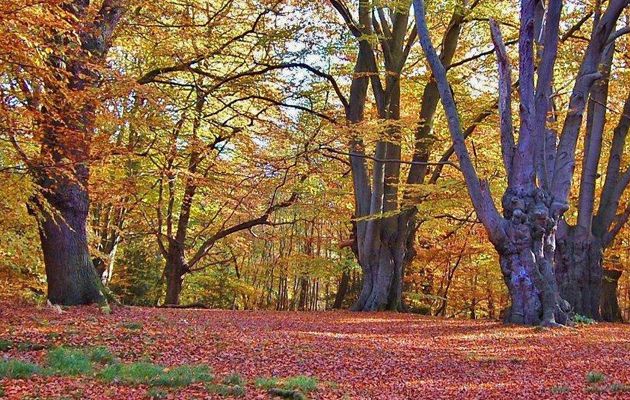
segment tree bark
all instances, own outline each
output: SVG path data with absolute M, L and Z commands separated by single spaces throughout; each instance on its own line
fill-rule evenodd
M 334 302 L 333 309 L 338 309 L 342 308 L 343 302 L 345 298 L 349 288 L 350 277 L 350 273 L 347 271 L 343 271 L 341 279 L 339 283 Z
M 505 322 L 531 325 L 542 324 L 565 324 L 568 320 L 569 305 L 560 295 L 553 269 L 557 220 L 550 214 L 551 196 L 542 189 L 536 188 L 528 191 L 508 189 L 503 199 L 504 216 L 508 223 L 505 229 L 507 237 L 504 242 L 495 244 L 500 257 L 500 265 L 511 299 L 511 306 L 505 316 Z
M 166 258 L 166 263 L 165 270 L 167 291 L 166 289 L 165 305 L 180 305 L 180 296 L 182 289 L 184 275 L 189 271 L 184 260 L 184 254 L 183 247 L 178 245 L 177 243 L 172 243 L 169 247 L 168 254 Z
M 601 317 L 604 321 L 613 322 L 623 322 L 620 308 L 618 302 L 617 295 L 618 281 L 621 275 L 622 271 L 609 269 L 603 269 L 602 291 L 600 304 L 601 312 Z
M 596 320 L 600 319 L 599 305 L 602 282 L 602 262 L 603 252 L 601 241 L 591 233 L 578 226 L 569 226 L 563 220 L 559 225 L 557 236 L 557 246 L 555 258 L 555 272 L 561 297 L 570 303 L 573 313 L 582 315 Z
M 47 179 L 39 184 L 45 188 L 55 188 L 51 190 L 42 189 L 44 195 L 53 211 L 44 211 L 39 223 L 39 230 L 44 259 L 48 289 L 48 298 L 51 303 L 65 305 L 75 305 L 95 303 L 105 301 L 100 289 L 96 273 L 89 253 L 87 241 L 86 225 L 89 201 L 87 192 L 84 186 L 60 176 L 58 182 L 54 184 Z

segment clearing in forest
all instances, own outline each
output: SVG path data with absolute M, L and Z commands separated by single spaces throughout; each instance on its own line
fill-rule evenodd
M 226 311 L 141 308 L 133 307 L 115 308 L 112 314 L 104 314 L 96 307 L 76 307 L 59 313 L 50 307 L 37 308 L 0 302 L 0 395 L 10 399 L 35 398 L 118 399 L 175 398 L 179 399 L 224 398 L 265 399 L 273 398 L 352 399 L 549 398 L 605 398 L 630 396 L 630 325 L 599 324 L 560 329 L 507 326 L 489 321 L 450 320 L 396 313 Z

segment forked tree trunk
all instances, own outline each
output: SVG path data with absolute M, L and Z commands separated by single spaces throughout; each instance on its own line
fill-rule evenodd
M 48 288 L 48 298 L 53 304 L 70 305 L 77 305 L 104 302 L 104 297 L 100 290 L 96 273 L 88 249 L 86 226 L 89 202 L 86 190 L 80 183 L 70 181 L 64 177 L 58 177 L 57 183 L 53 185 L 52 180 L 48 179 L 39 183 L 43 188 L 42 193 L 53 210 L 44 212 L 39 222 L 39 230 L 44 259 Z
M 555 271 L 561 297 L 570 303 L 573 313 L 589 317 L 596 320 L 600 319 L 599 305 L 602 282 L 602 262 L 603 252 L 600 240 L 589 232 L 579 226 L 569 226 L 563 220 L 559 225 L 557 236 L 557 247 L 555 259 Z
M 613 322 L 623 322 L 620 307 L 619 307 L 617 295 L 618 281 L 622 273 L 620 270 L 604 269 L 603 274 L 601 298 L 601 317 L 604 321 Z
M 402 212 L 396 216 L 381 219 L 372 237 L 371 245 L 367 247 L 370 251 L 360 254 L 359 261 L 363 271 L 363 285 L 359 297 L 353 306 L 352 310 L 373 311 L 387 310 L 392 311 L 404 311 L 404 306 L 402 298 L 404 269 L 414 255 L 411 227 L 415 226 L 415 209 Z M 371 239 L 364 236 L 364 240 Z

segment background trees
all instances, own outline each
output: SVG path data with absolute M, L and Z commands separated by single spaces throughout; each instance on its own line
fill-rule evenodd
M 91 295 L 75 302 L 100 300 L 97 277 L 125 302 L 152 305 L 197 303 L 215 307 L 302 310 L 338 308 L 407 310 L 451 317 L 497 317 L 510 301 L 498 267 L 500 259 L 486 239 L 482 223 L 489 222 L 467 198 L 461 171 L 472 165 L 494 193 L 507 191 L 518 196 L 553 191 L 553 178 L 545 184 L 543 167 L 529 171 L 523 161 L 526 178 L 507 177 L 501 164 L 511 165 L 510 134 L 523 115 L 507 125 L 511 99 L 518 90 L 523 99 L 541 81 L 531 119 L 536 138 L 543 122 L 548 144 L 572 107 L 567 87 L 574 87 L 582 62 L 577 53 L 587 48 L 592 29 L 612 5 L 566 3 L 556 25 L 555 1 L 528 3 L 534 27 L 523 34 L 535 43 L 524 49 L 538 67 L 533 78 L 507 80 L 509 67 L 516 70 L 519 31 L 516 7 L 489 1 L 431 3 L 426 21 L 457 106 L 471 164 L 458 162 L 448 132 L 448 116 L 439 105 L 438 81 L 419 45 L 410 2 L 319 2 L 306 4 L 275 0 L 189 0 L 173 3 L 134 1 L 127 4 L 120 20 L 114 3 L 61 2 L 52 0 L 33 4 L 25 0 L 1 5 L 0 86 L 0 172 L 3 182 L 0 278 L 16 291 L 39 297 L 43 291 L 45 254 L 32 244 L 40 226 L 65 232 L 84 248 L 78 257 Z M 624 271 L 627 259 L 625 136 L 627 132 L 627 31 L 622 21 L 614 28 L 614 46 L 601 45 L 603 79 L 592 85 L 582 124 L 572 123 L 571 141 L 563 141 L 577 168 L 573 188 L 564 180 L 555 186 L 570 209 L 556 215 L 558 234 L 546 230 L 549 245 L 556 238 L 557 305 L 566 299 L 578 313 L 598 318 L 601 293 L 616 294 L 614 272 L 600 284 L 601 266 Z M 604 297 L 606 316 L 628 313 L 628 277 L 621 273 L 618 295 Z M 56 257 L 60 246 L 47 244 L 57 236 L 44 232 L 41 241 L 59 266 L 76 265 Z M 542 44 L 557 26 L 558 51 L 551 65 L 552 46 Z M 61 189 L 78 199 L 76 204 L 54 200 Z M 86 52 L 96 36 L 108 51 Z M 61 210 L 85 220 L 73 228 Z M 497 87 L 495 46 L 499 51 L 501 84 Z M 541 161 L 537 138 L 529 155 Z M 489 33 L 488 18 L 498 21 L 494 36 Z M 565 177 L 568 166 L 559 162 L 559 174 Z M 510 286 L 512 268 L 503 262 Z M 523 289 L 523 301 L 537 297 Z M 521 223 L 507 229 L 516 234 Z

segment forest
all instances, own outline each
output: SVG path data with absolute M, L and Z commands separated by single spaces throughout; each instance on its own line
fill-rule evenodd
M 394 399 L 433 398 L 620 398 L 630 393 L 630 327 L 630 192 L 630 0 L 3 0 L 0 11 L 0 398 L 21 399 L 181 398 Z

